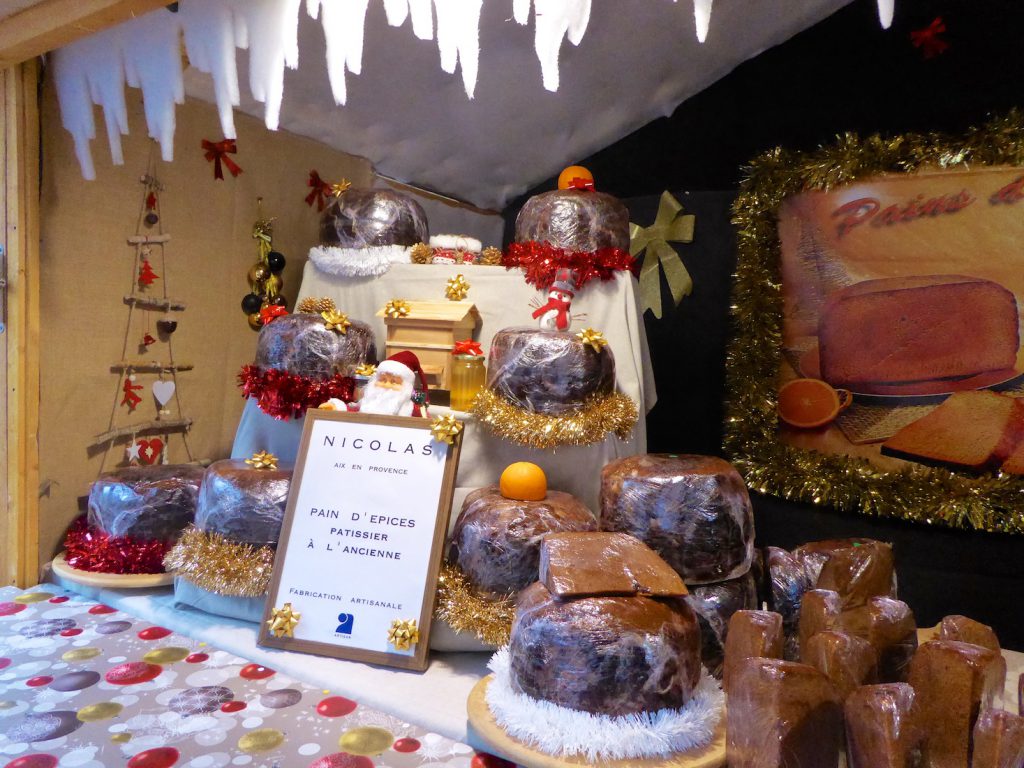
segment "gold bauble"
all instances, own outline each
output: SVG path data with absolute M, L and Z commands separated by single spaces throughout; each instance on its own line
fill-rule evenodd
M 281 745 L 285 740 L 284 734 L 280 730 L 269 728 L 261 728 L 249 732 L 243 735 L 238 741 L 238 748 L 244 752 L 253 753 L 270 751 Z
M 61 656 L 62 660 L 68 662 L 89 660 L 101 654 L 100 649 L 93 647 L 83 647 L 74 649 L 66 652 Z
M 395 741 L 394 735 L 389 731 L 383 728 L 371 726 L 360 726 L 345 732 L 339 739 L 339 746 L 342 751 L 355 755 L 372 757 L 381 754 L 389 749 Z
M 252 313 L 247 316 L 247 318 L 250 328 L 255 331 L 259 331 L 262 327 L 262 321 L 259 313 Z
M 23 594 L 14 597 L 14 602 L 21 604 L 28 604 L 46 601 L 54 597 L 52 594 L 43 592 L 34 592 Z
M 251 285 L 257 284 L 267 280 L 272 274 L 268 266 L 261 263 L 257 263 L 251 267 L 248 273 L 248 279 Z
M 120 744 L 129 742 L 132 738 L 132 734 L 128 732 L 121 732 L 113 734 L 110 738 L 111 742 Z
M 188 649 L 181 647 L 170 646 L 163 647 L 150 651 L 143 656 L 143 661 L 154 664 L 169 664 L 184 660 L 191 653 Z
M 112 718 L 120 714 L 123 709 L 123 705 L 115 702 L 102 702 L 85 706 L 77 712 L 77 719 L 82 722 L 94 722 Z

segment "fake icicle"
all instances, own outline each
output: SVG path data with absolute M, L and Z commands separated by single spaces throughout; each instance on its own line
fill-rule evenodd
M 591 0 L 534 0 L 535 48 L 541 65 L 544 88 L 553 92 L 559 89 L 559 56 L 563 40 L 567 37 L 572 44 L 578 46 L 582 40 L 588 26 L 591 9 Z M 529 15 L 529 0 L 514 0 L 513 15 L 516 21 L 524 26 L 527 22 Z
M 389 25 L 395 27 L 399 27 L 403 25 L 410 12 L 412 16 L 412 27 L 415 36 L 422 40 L 433 40 L 433 20 L 431 0 L 384 0 L 385 11 Z
M 878 0 L 878 12 L 881 25 L 884 29 L 889 29 L 893 21 L 895 0 Z
M 479 23 L 483 0 L 433 0 L 437 18 L 437 41 L 439 49 L 442 69 L 448 73 L 454 73 L 457 64 L 461 65 L 462 78 L 467 96 L 472 99 L 474 95 L 477 78 L 479 55 Z
M 264 104 L 264 118 L 266 127 L 270 130 L 278 130 L 284 83 L 284 68 L 296 69 L 298 65 L 298 16 L 301 0 L 242 0 L 235 3 L 235 12 L 239 21 L 245 22 L 236 39 L 240 47 L 247 47 L 249 51 L 249 72 L 250 88 L 253 98 Z M 198 3 L 206 0 L 190 0 Z M 333 0 L 340 3 L 346 0 Z
M 694 13 L 697 39 L 701 43 L 705 42 L 709 31 L 713 0 L 694 0 Z
M 240 98 L 236 60 L 236 28 L 232 0 L 202 0 L 202 2 L 179 2 L 179 17 L 183 30 L 187 56 L 191 66 L 212 76 L 215 97 L 224 138 L 235 139 L 236 135 L 233 117 L 233 107 L 239 106 Z
M 346 71 L 357 75 L 361 73 L 365 21 L 369 0 L 307 0 L 307 12 L 315 20 L 319 15 L 325 36 L 327 69 L 333 97 L 337 104 L 344 105 L 347 99 Z M 386 10 L 390 20 L 395 11 L 391 8 L 395 3 L 386 3 Z

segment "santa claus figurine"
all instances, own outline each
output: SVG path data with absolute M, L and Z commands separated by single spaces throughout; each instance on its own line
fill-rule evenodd
M 571 304 L 576 288 L 571 269 L 557 269 L 555 279 L 549 289 L 547 302 L 539 307 L 532 313 L 532 317 L 539 320 L 540 328 L 547 330 L 567 331 L 571 323 Z
M 363 395 L 358 404 L 360 412 L 367 413 L 423 417 L 427 417 L 429 400 L 427 383 L 418 359 L 414 353 L 401 350 L 380 363 L 366 384 Z

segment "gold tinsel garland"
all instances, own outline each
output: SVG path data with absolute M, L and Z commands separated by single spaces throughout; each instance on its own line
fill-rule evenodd
M 167 570 L 210 592 L 225 596 L 251 598 L 262 597 L 268 593 L 275 552 L 272 547 L 238 543 L 216 533 L 201 531 L 193 526 L 187 529 L 179 540 L 164 558 L 164 565 Z
M 1024 533 L 1024 478 L 1000 474 L 977 477 L 914 464 L 894 473 L 880 470 L 864 459 L 806 451 L 782 444 L 777 433 L 777 377 L 781 361 L 783 305 L 776 212 L 786 197 L 808 190 L 827 190 L 878 174 L 975 167 L 1024 165 L 1024 116 L 1016 110 L 958 138 L 937 134 L 908 134 L 890 138 L 874 135 L 862 140 L 852 133 L 839 137 L 835 144 L 800 154 L 777 148 L 758 157 L 748 168 L 733 208 L 732 221 L 738 229 L 738 260 L 732 299 L 734 330 L 727 357 L 727 408 L 724 445 L 753 490 L 793 500 L 920 523 L 1007 533 Z
M 508 643 L 513 619 L 515 614 L 515 599 L 512 595 L 496 600 L 487 600 L 476 593 L 469 585 L 464 574 L 457 566 L 444 562 L 441 567 L 438 583 L 434 617 L 445 622 L 459 633 L 473 634 L 485 644 L 500 647 Z
M 531 412 L 512 403 L 490 390 L 484 389 L 477 395 L 471 410 L 474 416 L 499 437 L 529 447 L 544 450 L 567 445 L 581 446 L 603 441 L 611 432 L 624 441 L 630 436 L 638 418 L 638 408 L 631 398 L 618 392 L 589 399 L 577 410 L 566 415 L 554 416 Z

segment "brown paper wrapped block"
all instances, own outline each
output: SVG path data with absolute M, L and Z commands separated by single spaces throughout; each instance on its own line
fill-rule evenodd
M 873 541 L 855 546 L 834 551 L 822 567 L 815 585 L 818 589 L 834 590 L 840 595 L 844 608 L 853 608 L 865 605 L 868 599 L 875 596 L 896 597 L 893 554 L 891 544 Z
M 876 655 L 873 647 L 867 641 L 855 636 L 833 631 L 824 631 L 813 635 L 802 648 L 804 663 L 810 664 L 823 673 L 831 680 L 843 701 L 858 687 L 874 682 L 876 677 Z
M 901 601 L 884 597 L 872 597 L 865 606 L 842 612 L 835 628 L 840 631 L 865 639 L 873 646 L 877 655 L 878 679 L 881 683 L 906 681 L 911 658 L 917 647 L 917 630 L 915 618 L 909 606 Z
M 863 686 L 851 693 L 846 700 L 844 709 L 847 745 L 847 768 L 915 768 L 919 763 L 921 732 L 913 717 L 914 689 L 906 682 Z
M 775 612 L 755 610 L 742 610 L 734 613 L 730 620 L 726 637 L 723 679 L 723 688 L 728 693 L 736 672 L 747 658 L 761 657 L 778 659 L 782 657 L 784 640 L 782 616 Z
M 989 709 L 980 714 L 974 728 L 973 739 L 972 768 L 1021 768 L 1024 764 L 1024 718 L 1006 711 L 997 709 Z
M 977 645 L 947 640 L 935 640 L 922 644 L 910 663 L 909 682 L 914 689 L 917 701 L 917 717 L 925 735 L 922 750 L 924 768 L 963 768 L 969 764 L 973 730 L 979 713 L 990 708 L 1004 686 L 1006 674 L 1006 662 L 1000 654 Z
M 833 629 L 837 623 L 842 610 L 842 602 L 838 593 L 832 590 L 817 589 L 806 592 L 803 596 L 800 612 L 798 635 L 801 652 L 801 662 L 810 663 L 806 657 L 805 649 L 808 641 L 817 633 Z
M 594 532 L 590 533 L 556 533 L 545 536 L 540 547 L 540 579 L 551 593 L 561 599 L 585 596 L 626 596 L 639 594 L 656 597 L 681 597 L 687 595 L 687 588 L 678 575 L 658 554 L 634 537 L 619 533 Z
M 966 642 L 988 648 L 998 653 L 1001 649 L 997 636 L 990 626 L 981 623 L 962 615 L 952 615 L 944 617 L 940 624 L 938 639 Z
M 728 698 L 727 717 L 727 757 L 729 768 L 837 768 L 842 737 L 842 706 L 834 687 L 825 675 L 809 665 L 775 659 L 749 658 L 736 670 L 734 684 Z
M 820 540 L 803 544 L 793 550 L 792 554 L 795 559 L 803 565 L 811 583 L 816 585 L 824 565 L 836 552 L 847 549 L 881 543 L 873 539 L 855 537 L 851 538 Z

